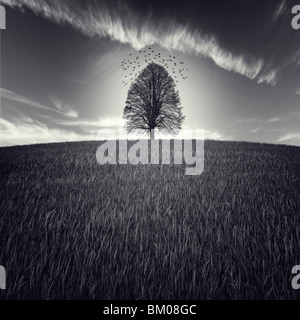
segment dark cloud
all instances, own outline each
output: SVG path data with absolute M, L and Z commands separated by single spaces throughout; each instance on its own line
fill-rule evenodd
M 135 0 L 119 1 L 82 1 L 4 0 L 3 3 L 22 10 L 29 9 L 36 14 L 60 24 L 68 24 L 89 37 L 109 37 L 114 40 L 130 44 L 133 48 L 138 49 L 151 44 L 157 44 L 168 49 L 184 52 L 189 52 L 211 58 L 217 65 L 227 70 L 240 73 L 252 79 L 257 77 L 258 82 L 265 82 L 273 85 L 277 83 L 278 72 L 286 66 L 299 60 L 300 51 L 299 36 L 291 28 L 291 22 L 290 10 L 295 1 L 281 0 L 264 1 L 254 0 L 250 1 L 226 0 L 195 1 L 191 0 L 181 1 L 167 1 L 153 0 L 148 2 Z

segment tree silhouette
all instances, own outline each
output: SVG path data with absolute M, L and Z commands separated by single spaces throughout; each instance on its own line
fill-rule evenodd
M 124 109 L 124 117 L 127 121 L 127 129 L 128 133 L 133 132 L 147 132 L 152 139 L 154 139 L 154 133 L 153 129 L 157 128 L 160 130 L 164 129 L 177 135 L 185 118 L 182 114 L 179 95 L 175 88 L 175 82 L 164 67 L 154 63 L 150 63 L 138 76 L 131 85 L 128 94 L 125 108 Z

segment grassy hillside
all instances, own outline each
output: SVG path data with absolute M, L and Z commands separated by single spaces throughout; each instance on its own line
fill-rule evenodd
M 291 288 L 291 268 L 300 262 L 300 148 L 295 147 L 248 143 L 205 141 L 205 171 L 199 176 L 185 176 L 185 165 L 99 165 L 96 160 L 96 152 L 100 142 L 84 142 L 0 148 L 0 264 L 7 268 L 7 291 L 0 290 L 0 299 L 298 299 L 300 293 Z

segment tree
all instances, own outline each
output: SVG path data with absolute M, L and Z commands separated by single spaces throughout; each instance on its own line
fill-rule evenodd
M 152 139 L 154 139 L 154 133 L 153 129 L 157 128 L 159 130 L 164 129 L 177 135 L 185 118 L 182 114 L 179 95 L 175 88 L 175 82 L 164 67 L 155 63 L 151 63 L 143 70 L 131 85 L 128 94 L 125 108 L 124 109 L 124 117 L 127 121 L 127 129 L 128 133 L 133 132 L 147 132 Z

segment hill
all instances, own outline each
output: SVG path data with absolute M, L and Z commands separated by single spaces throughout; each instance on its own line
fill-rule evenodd
M 0 148 L 0 176 L 1 180 L 0 201 L 0 263 L 7 269 L 7 290 L 0 290 L 0 299 L 299 299 L 299 293 L 291 287 L 291 268 L 300 262 L 300 147 L 237 142 L 205 141 L 205 170 L 200 176 L 185 176 L 184 171 L 185 165 L 99 165 L 95 154 L 101 142 L 80 142 Z

